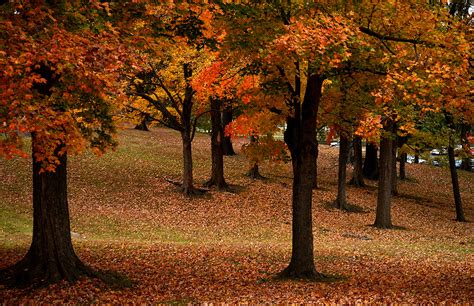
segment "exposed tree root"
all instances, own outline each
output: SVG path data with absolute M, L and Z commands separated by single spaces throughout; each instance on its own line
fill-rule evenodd
M 192 187 L 190 188 L 186 188 L 184 187 L 182 182 L 180 181 L 173 180 L 168 178 L 164 178 L 166 181 L 178 187 L 179 187 L 180 192 L 184 193 L 187 196 L 201 196 L 205 194 L 209 191 L 209 189 Z
M 332 201 L 331 208 L 341 209 L 340 210 L 351 213 L 366 213 L 367 211 L 362 207 L 352 204 L 351 204 L 346 201 L 345 201 L 342 203 L 339 202 L 341 201 L 335 200 L 333 203 Z
M 333 282 L 342 281 L 347 279 L 347 277 L 336 275 L 330 275 L 324 274 L 317 272 L 314 268 L 306 270 L 302 269 L 294 268 L 290 265 L 282 271 L 276 275 L 275 279 L 280 280 L 303 280 L 317 282 Z
M 0 271 L 0 284 L 9 287 L 16 287 L 20 288 L 31 287 L 35 288 L 40 287 L 44 287 L 62 280 L 73 283 L 83 278 L 98 278 L 107 285 L 114 288 L 123 288 L 130 287 L 134 284 L 126 275 L 112 271 L 97 271 L 83 264 L 77 257 L 72 262 L 62 262 L 54 261 L 38 262 L 33 256 L 27 255 L 19 262 L 12 266 Z
M 211 179 L 204 183 L 203 186 L 207 188 L 214 187 L 215 187 L 216 190 L 221 191 L 229 191 L 230 189 L 229 185 L 225 182 L 225 180 L 222 181 L 217 183 L 215 179 L 211 178 Z

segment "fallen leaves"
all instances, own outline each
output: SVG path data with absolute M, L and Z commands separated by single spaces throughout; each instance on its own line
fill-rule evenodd
M 407 165 L 409 180 L 400 183 L 400 196 L 393 200 L 393 221 L 403 229 L 379 230 L 373 227 L 376 192 L 373 181 L 364 189 L 348 187 L 348 201 L 365 209 L 363 213 L 348 213 L 326 208 L 325 203 L 335 200 L 336 193 L 337 149 L 320 145 L 319 174 L 320 189 L 314 191 L 314 217 L 315 261 L 318 272 L 346 277 L 343 281 L 328 283 L 277 280 L 273 277 L 288 264 L 291 251 L 291 181 L 289 164 L 263 164 L 261 168 L 266 181 L 252 181 L 244 176 L 246 162 L 242 155 L 225 158 L 226 178 L 232 185 L 235 193 L 211 191 L 209 196 L 188 199 L 163 180 L 163 176 L 180 176 L 181 168 L 179 133 L 155 127 L 150 133 L 128 130 L 120 132 L 120 146 L 117 151 L 99 158 L 89 153 L 71 159 L 70 176 L 70 205 L 73 231 L 85 238 L 73 240 L 78 255 L 84 262 L 99 270 L 112 270 L 125 274 L 136 283 L 133 288 L 111 289 L 96 279 L 80 281 L 72 285 L 62 283 L 39 289 L 14 289 L 0 288 L 0 302 L 5 303 L 124 303 L 128 302 L 145 303 L 173 302 L 190 303 L 417 303 L 466 303 L 474 299 L 471 286 L 474 254 L 472 224 L 453 222 L 454 210 L 451 198 L 448 170 L 424 165 Z M 15 159 L 0 162 L 0 176 L 7 178 L 0 186 L 0 211 L 14 213 L 24 220 L 30 210 L 29 161 Z M 31 237 L 0 222 L 0 268 L 13 264 L 26 253 Z M 210 169 L 209 139 L 207 135 L 197 135 L 194 145 L 195 176 L 198 183 L 205 181 Z M 467 219 L 473 219 L 472 173 L 459 171 Z

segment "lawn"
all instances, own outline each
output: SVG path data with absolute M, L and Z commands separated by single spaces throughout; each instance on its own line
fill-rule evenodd
M 111 288 L 95 279 L 84 279 L 74 284 L 60 283 L 47 288 L 29 289 L 11 289 L 0 286 L 0 303 L 48 302 L 93 303 L 134 302 L 192 303 L 203 302 L 221 303 L 294 302 L 356 303 L 365 302 L 400 303 L 429 302 L 468 303 L 474 301 L 474 235 L 472 223 L 460 223 L 453 220 L 455 215 L 448 169 L 424 165 L 407 164 L 408 179 L 399 184 L 400 195 L 393 199 L 393 221 L 398 230 L 380 230 L 370 226 L 375 221 L 376 181 L 361 189 L 348 187 L 348 201 L 365 209 L 363 213 L 346 213 L 329 208 L 328 204 L 336 198 L 337 176 L 337 149 L 321 145 L 318 167 L 320 188 L 314 191 L 313 209 L 315 260 L 318 271 L 343 277 L 336 282 L 281 281 L 273 277 L 288 264 L 291 251 L 291 164 L 265 164 L 260 167 L 266 181 L 254 181 L 244 176 L 248 163 L 241 154 L 225 158 L 226 179 L 232 186 L 231 192 L 217 192 L 212 190 L 202 197 L 185 198 L 164 178 L 179 179 L 181 171 L 181 147 L 179 133 L 167 129 L 154 128 L 150 133 L 127 129 L 119 133 L 119 148 L 100 157 L 87 153 L 69 158 L 69 200 L 74 246 L 80 258 L 89 265 L 99 270 L 113 270 L 127 275 L 134 283 L 130 288 Z M 25 159 L 2 160 L 0 164 L 0 269 L 17 262 L 27 251 L 31 239 L 32 217 L 30 161 Z M 194 174 L 197 185 L 204 183 L 210 172 L 210 141 L 208 135 L 198 134 L 193 144 Z M 461 189 L 466 218 L 474 221 L 474 174 L 459 170 Z M 244 140 L 238 139 L 235 145 L 237 152 Z

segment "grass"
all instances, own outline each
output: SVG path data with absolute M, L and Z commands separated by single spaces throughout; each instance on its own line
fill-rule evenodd
M 347 213 L 325 207 L 336 199 L 337 149 L 321 145 L 318 163 L 320 188 L 314 191 L 313 222 L 315 260 L 318 271 L 324 274 L 348 276 L 346 281 L 325 284 L 276 282 L 271 278 L 287 265 L 291 254 L 291 164 L 262 164 L 261 171 L 269 180 L 255 182 L 245 176 L 248 163 L 241 154 L 225 158 L 226 181 L 234 186 L 235 193 L 210 191 L 207 197 L 186 198 L 163 178 L 180 179 L 181 170 L 181 146 L 179 133 L 167 129 L 155 128 L 150 133 L 124 129 L 119 135 L 120 147 L 100 157 L 87 153 L 69 158 L 69 199 L 72 230 L 82 236 L 73 240 L 77 252 L 83 261 L 100 270 L 112 270 L 126 275 L 137 284 L 134 288 L 119 290 L 104 289 L 94 281 L 85 280 L 73 286 L 61 286 L 33 292 L 0 289 L 0 302 L 70 302 L 91 301 L 103 303 L 124 302 L 225 302 L 331 302 L 348 303 L 357 301 L 378 302 L 468 302 L 474 300 L 469 286 L 474 250 L 472 224 L 455 222 L 448 169 L 422 165 L 407 164 L 408 181 L 399 182 L 400 196 L 393 199 L 392 211 L 393 223 L 406 230 L 380 230 L 370 226 L 375 220 L 376 182 L 368 181 L 368 188 L 347 187 L 348 201 L 365 213 Z M 30 244 L 32 223 L 30 160 L 14 159 L 0 162 L 0 256 L 0 269 L 20 260 Z M 193 146 L 194 176 L 197 186 L 207 180 L 210 171 L 209 135 L 197 134 Z M 474 173 L 459 171 L 465 214 L 469 220 L 474 220 Z M 238 151 L 245 139 L 237 139 L 235 147 Z M 422 280 L 428 274 L 430 280 Z

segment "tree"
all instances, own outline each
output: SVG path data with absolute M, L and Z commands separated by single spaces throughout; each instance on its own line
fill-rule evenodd
M 224 153 L 223 146 L 224 132 L 224 128 L 222 124 L 221 115 L 221 106 L 223 103 L 216 97 L 211 97 L 210 105 L 211 119 L 212 124 L 211 139 L 211 153 L 212 161 L 211 176 L 210 180 L 205 184 L 208 186 L 216 186 L 216 190 L 223 190 L 228 188 L 228 185 L 225 180 L 224 175 L 224 163 L 223 159 Z
M 144 31 L 150 30 L 152 32 L 144 34 L 146 42 L 142 51 L 145 65 L 138 71 L 130 76 L 129 95 L 141 98 L 147 102 L 146 108 L 150 107 L 159 113 L 161 118 L 154 118 L 159 122 L 180 132 L 183 145 L 183 174 L 182 191 L 187 195 L 202 193 L 193 184 L 192 142 L 195 136 L 197 120 L 205 113 L 206 104 L 198 103 L 195 98 L 195 90 L 192 85 L 193 79 L 214 57 L 217 42 L 211 25 L 212 19 L 212 13 L 204 6 L 184 4 L 171 4 L 148 8 L 148 19 L 137 25 L 137 30 Z M 145 108 L 138 111 L 152 116 Z
M 355 34 L 345 19 L 336 14 L 332 15 L 306 4 L 298 2 L 293 7 L 291 3 L 283 4 L 256 5 L 247 11 L 245 6 L 234 9 L 233 14 L 246 20 L 245 28 L 235 36 L 230 34 L 230 43 L 245 46 L 245 50 L 255 55 L 255 69 L 263 78 L 261 84 L 266 96 L 271 96 L 273 99 L 256 99 L 255 103 L 259 103 L 286 121 L 285 142 L 290 152 L 293 169 L 292 224 L 292 255 L 288 267 L 280 273 L 280 277 L 315 279 L 323 277 L 315 269 L 313 254 L 312 212 L 312 192 L 315 169 L 317 115 L 322 93 L 323 83 L 332 69 L 340 66 L 350 55 L 347 51 L 348 45 L 355 42 Z M 254 25 L 248 21 L 258 17 L 260 21 L 264 15 L 262 22 Z M 255 13 L 258 9 L 265 10 L 265 14 Z M 240 24 L 234 25 L 234 31 L 240 28 Z M 273 29 L 270 34 L 267 29 Z
M 232 105 L 226 105 L 223 110 L 221 114 L 222 121 L 222 125 L 224 128 L 232 122 L 233 116 L 233 110 Z M 226 156 L 232 156 L 236 154 L 233 148 L 232 142 L 230 136 L 224 135 L 222 146 L 223 146 L 223 154 Z
M 357 187 L 365 187 L 365 184 L 362 169 L 363 164 L 362 149 L 362 141 L 361 137 L 355 136 L 353 142 L 354 157 L 353 170 L 352 177 L 349 183 L 349 184 L 354 186 Z
M 366 144 L 366 150 L 364 162 L 363 167 L 363 174 L 365 178 L 372 180 L 377 180 L 379 176 L 379 170 L 378 153 L 378 149 L 376 144 L 369 141 L 367 141 Z
M 100 153 L 116 143 L 111 136 L 115 131 L 112 119 L 112 111 L 120 101 L 119 65 L 128 61 L 128 52 L 117 36 L 117 30 L 108 20 L 108 5 L 92 0 L 87 7 L 74 2 L 60 1 L 53 2 L 25 1 L 21 3 L 15 2 L 1 5 L 0 30 L 0 68 L 3 72 L 0 78 L 0 133 L 5 136 L 0 138 L 0 154 L 8 158 L 17 155 L 24 156 L 23 139 L 31 135 L 33 186 L 33 237 L 29 251 L 18 263 L 0 272 L 0 280 L 10 285 L 42 285 L 61 280 L 75 281 L 82 276 L 101 276 L 83 263 L 74 252 L 71 240 L 67 195 L 67 155 L 79 152 L 87 146 Z

